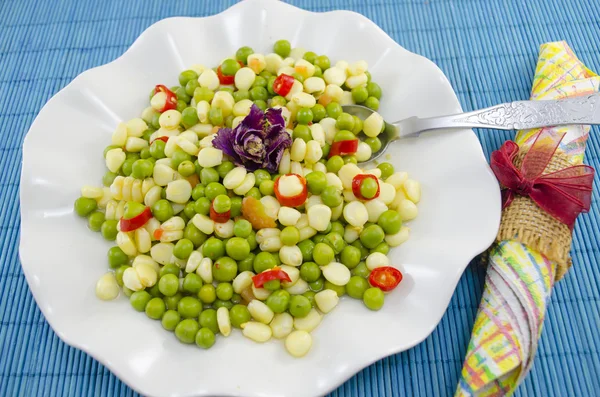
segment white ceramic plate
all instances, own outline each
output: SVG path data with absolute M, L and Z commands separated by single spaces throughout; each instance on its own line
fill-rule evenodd
M 99 184 L 104 171 L 102 152 L 118 122 L 137 116 L 147 104 L 149 89 L 158 83 L 174 86 L 179 72 L 195 62 L 213 66 L 244 44 L 266 54 L 276 39 L 287 38 L 294 44 L 329 56 L 333 60 L 367 60 L 374 79 L 385 89 L 380 111 L 390 121 L 414 115 L 428 116 L 462 111 L 448 80 L 433 63 L 400 47 L 371 21 L 353 12 L 310 13 L 274 0 L 248 0 L 209 18 L 171 18 L 158 22 L 146 30 L 124 55 L 109 64 L 84 72 L 48 102 L 31 127 L 24 144 L 21 186 L 21 231 L 20 254 L 23 268 L 34 297 L 49 323 L 62 340 L 89 353 L 141 394 L 155 396 L 234 395 L 252 396 L 308 396 L 325 394 L 374 361 L 409 348 L 426 338 L 441 320 L 460 276 L 471 259 L 491 245 L 500 220 L 500 197 L 497 183 L 487 165 L 476 136 L 469 130 L 431 134 L 394 144 L 390 149 L 395 167 L 405 170 L 422 183 L 423 191 L 419 217 L 411 224 L 411 240 L 391 252 L 392 263 L 402 269 L 406 279 L 387 298 L 383 310 L 371 313 L 360 302 L 345 298 L 314 332 L 314 347 L 304 359 L 293 359 L 278 340 L 260 345 L 243 338 L 237 331 L 207 351 L 180 344 L 172 334 L 162 330 L 160 323 L 132 310 L 125 297 L 106 304 L 94 296 L 95 281 L 106 271 L 106 251 L 110 244 L 88 230 L 84 222 L 73 213 L 73 202 L 83 184 Z

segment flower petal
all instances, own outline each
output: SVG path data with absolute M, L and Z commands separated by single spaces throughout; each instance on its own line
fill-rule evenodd
M 216 134 L 215 138 L 213 139 L 212 143 L 214 147 L 219 149 L 229 156 L 230 156 L 239 163 L 241 164 L 241 160 L 234 149 L 233 142 L 233 138 L 234 132 L 229 128 L 221 128 Z

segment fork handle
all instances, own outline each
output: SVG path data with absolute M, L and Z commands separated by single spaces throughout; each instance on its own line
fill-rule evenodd
M 559 125 L 590 124 L 600 124 L 600 92 L 566 99 L 554 100 L 524 101 L 518 101 L 500 104 L 495 106 L 466 113 L 430 118 L 414 119 L 413 132 L 418 133 L 429 130 L 445 128 L 485 128 L 511 130 L 529 129 Z

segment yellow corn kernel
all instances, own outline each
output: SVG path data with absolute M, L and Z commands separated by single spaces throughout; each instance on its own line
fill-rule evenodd
M 112 172 L 115 173 L 119 170 L 126 159 L 126 155 L 121 148 L 110 149 L 107 153 L 105 160 L 107 168 Z
M 284 288 L 287 288 L 292 286 L 299 280 L 300 276 L 300 272 L 299 267 L 292 266 L 286 265 L 280 265 L 280 269 L 286 273 L 289 277 L 291 281 L 282 281 L 281 284 Z
M 102 190 L 102 197 L 98 198 L 97 201 L 98 208 L 102 208 L 101 209 L 106 208 L 108 202 L 112 200 L 112 194 L 109 187 L 103 187 Z
M 294 318 L 294 329 L 302 331 L 310 332 L 316 328 L 320 323 L 323 317 L 317 310 L 312 308 L 306 317 L 302 318 Z
M 112 272 L 108 272 L 102 276 L 97 282 L 95 290 L 96 295 L 99 299 L 107 301 L 115 299 L 119 294 L 120 290 L 116 280 L 115 276 Z
M 331 172 L 327 172 L 326 174 L 327 186 L 332 186 L 336 188 L 336 189 L 343 190 L 344 186 L 341 180 L 336 174 Z
M 196 144 L 180 136 L 177 137 L 172 138 L 170 138 L 175 140 L 175 144 L 185 152 L 193 156 L 197 156 L 199 149 L 196 145 Z
M 271 252 L 275 252 L 279 251 L 282 247 L 283 245 L 279 236 L 275 237 L 270 237 L 266 239 L 261 243 L 260 244 L 260 249 L 263 251 Z
M 167 231 L 163 232 L 159 240 L 159 241 L 164 242 L 169 242 L 176 241 L 182 238 L 183 238 L 183 231 L 181 230 L 176 230 L 172 231 Z
M 389 266 L 390 264 L 389 258 L 384 254 L 380 252 L 375 252 L 370 254 L 369 254 L 366 259 L 366 265 L 368 269 L 372 271 L 376 268 L 380 267 Z
M 346 243 L 350 244 L 357 240 L 359 237 L 361 230 L 362 232 L 362 227 L 355 227 L 351 225 L 346 225 L 344 233 L 344 239 Z
M 384 126 L 384 121 L 382 116 L 378 112 L 374 112 L 364 120 L 363 125 L 363 131 L 366 135 L 370 137 L 374 137 L 378 136 L 381 132 Z
M 116 243 L 126 255 L 131 256 L 135 256 L 137 253 L 137 249 L 133 240 L 131 233 L 125 232 L 117 232 Z
M 161 269 L 160 268 L 157 262 L 150 256 L 142 254 L 140 254 L 135 257 L 131 266 L 135 268 L 143 264 L 147 265 L 151 267 L 157 272 Z
M 148 142 L 145 140 L 141 138 L 133 137 L 128 137 L 126 142 L 125 147 L 128 152 L 139 152 L 143 149 L 147 147 L 148 147 Z
M 280 194 L 286 197 L 292 197 L 297 195 L 301 193 L 304 187 L 300 180 L 299 180 L 297 176 L 293 175 L 283 175 L 279 177 L 279 182 L 278 186 Z
M 385 181 L 387 183 L 392 185 L 397 190 L 403 187 L 404 182 L 408 179 L 408 174 L 405 172 L 395 172 L 395 173 L 389 176 Z
M 154 236 L 154 232 L 158 229 L 160 228 L 160 223 L 156 218 L 152 217 L 148 221 L 143 227 L 147 230 L 153 241 L 157 240 Z
M 105 219 L 108 220 L 113 220 L 117 219 L 115 216 L 116 210 L 118 203 L 114 200 L 109 200 L 106 205 L 105 215 Z
M 290 58 L 286 58 L 286 60 L 284 60 L 284 63 L 281 68 L 278 69 L 277 74 L 278 76 L 282 74 L 291 75 L 295 74 L 295 70 L 293 66 L 291 65 L 287 65 L 286 66 L 285 61 Z
M 313 171 L 319 171 L 325 173 L 327 172 L 326 165 L 320 162 L 316 162 L 313 167 Z
M 185 222 L 182 218 L 178 216 L 174 216 L 168 220 L 163 223 L 162 222 L 161 228 L 165 231 L 172 231 L 183 230 L 185 227 Z
M 344 190 L 343 190 L 342 194 L 345 202 L 347 202 L 356 201 L 357 199 L 352 190 L 348 189 Z
M 223 184 L 225 188 L 230 189 L 234 189 L 242 184 L 247 173 L 246 169 L 243 167 L 237 167 L 230 171 L 229 171 L 223 180 Z
M 203 71 L 207 69 L 204 65 L 200 64 L 192 64 L 189 69 L 194 71 L 199 75 L 200 75 L 204 72 Z
M 314 299 L 316 304 L 320 311 L 324 313 L 328 313 L 336 307 L 339 302 L 339 298 L 336 292 L 329 289 L 325 289 L 315 294 Z
M 190 255 L 187 260 L 185 268 L 185 272 L 187 273 L 191 273 L 195 272 L 203 258 L 202 253 L 196 250 L 190 254 Z
M 293 317 L 289 313 L 285 312 L 274 315 L 273 319 L 269 325 L 272 331 L 272 336 L 278 339 L 282 339 L 289 335 L 293 330 Z
M 256 299 L 264 301 L 265 300 L 270 296 L 271 293 L 272 292 L 264 288 L 256 288 L 253 282 L 251 285 L 252 294 Z
M 265 69 L 266 65 L 265 55 L 257 53 L 253 53 L 247 57 L 247 61 L 248 67 L 254 71 L 254 73 L 258 75 L 261 72 Z
M 142 137 L 144 132 L 148 129 L 146 122 L 141 118 L 135 118 L 126 122 L 127 135 L 135 137 Z
M 314 164 L 318 162 L 323 156 L 323 152 L 320 143 L 315 140 L 310 140 L 307 144 L 306 154 L 304 159 L 307 164 Z
M 343 209 L 343 214 L 344 218 L 347 222 L 353 226 L 358 227 L 362 227 L 368 220 L 369 215 L 367 210 L 365 206 L 362 202 L 358 201 L 352 201 L 345 205 Z
M 103 195 L 103 189 L 100 187 L 88 186 L 90 185 L 86 185 L 81 188 L 81 196 L 88 198 L 98 199 L 102 197 Z
M 344 202 L 337 207 L 332 208 L 332 216 L 331 220 L 334 221 L 338 219 L 339 219 L 342 214 L 344 206 Z
M 151 123 L 153 119 L 155 114 L 159 114 L 158 113 L 155 109 L 150 106 L 144 109 L 141 114 L 141 118 L 147 123 Z
M 344 265 L 338 262 L 332 262 L 327 265 L 321 267 L 322 272 L 325 279 L 335 285 L 339 286 L 343 286 L 347 284 L 351 277 L 350 270 Z
M 235 75 L 234 79 L 235 85 L 238 90 L 249 90 L 254 82 L 256 77 L 256 74 L 254 70 L 248 67 L 243 67 L 238 70 Z
M 368 63 L 364 60 L 359 60 L 348 66 L 347 70 L 350 75 L 355 76 L 363 74 L 367 71 L 368 67 Z
M 199 83 L 201 87 L 204 87 L 214 91 L 219 87 L 220 82 L 217 74 L 214 70 L 210 69 L 206 69 L 200 75 L 198 79 L 198 83 Z
M 131 201 L 134 201 L 139 203 L 143 202 L 142 185 L 142 181 L 138 179 L 133 179 L 131 187 L 130 198 L 131 196 Z
M 309 332 L 303 331 L 295 331 L 290 333 L 287 337 L 285 341 L 285 346 L 287 351 L 294 357 L 299 358 L 305 356 L 310 350 L 312 346 L 312 338 Z
M 291 164 L 291 173 L 299 175 L 303 175 L 303 169 L 302 164 L 296 161 L 292 161 Z
M 183 204 L 187 203 L 191 196 L 192 190 L 191 184 L 185 179 L 181 179 L 168 183 L 166 190 L 166 198 L 171 201 L 175 203 Z
M 127 128 L 125 123 L 119 123 L 116 128 L 112 135 L 111 141 L 112 145 L 120 146 L 124 146 L 127 140 L 128 135 L 127 132 Z
M 352 189 L 352 181 L 355 176 L 362 173 L 361 169 L 356 165 L 352 163 L 348 163 L 341 167 L 342 168 L 338 171 L 338 175 L 342 183 L 344 189 Z
M 315 106 L 316 102 L 316 101 L 315 97 L 310 94 L 308 94 L 304 92 L 299 92 L 292 95 L 291 100 L 293 102 L 300 107 L 307 108 L 311 108 Z
M 155 184 L 153 178 L 147 178 L 142 181 L 141 189 L 141 193 L 144 197 L 150 189 L 155 186 Z
M 311 97 L 314 101 L 314 97 L 311 95 L 303 92 L 303 85 L 299 80 L 295 80 L 289 92 L 285 97 L 288 101 L 292 102 L 295 106 L 303 106 L 305 105 L 300 105 L 297 101 L 293 101 L 293 98 L 298 94 L 304 94 Z M 303 104 L 308 104 L 313 101 L 309 98 L 304 96 Z M 290 103 L 286 105 L 294 116 L 296 112 L 289 108 Z M 304 107 L 310 107 L 309 105 Z
M 271 328 L 267 324 L 251 321 L 241 324 L 242 334 L 248 338 L 256 342 L 262 343 L 267 341 L 271 338 L 272 334 Z
M 325 137 L 325 133 L 322 125 L 318 123 L 313 123 L 310 127 L 312 138 L 315 141 L 322 147 L 325 145 L 326 141 Z
M 199 141 L 199 145 L 200 149 L 209 148 L 213 147 L 212 142 L 212 141 L 216 136 L 217 135 L 211 132 L 210 135 L 208 135 L 203 138 Z M 216 128 L 211 126 L 212 130 L 213 129 Z
M 117 205 L 115 213 L 115 219 L 118 220 L 122 218 L 123 216 L 126 202 L 124 201 L 120 201 Z
M 290 173 L 291 167 L 291 157 L 289 149 L 285 149 L 282 156 L 279 166 L 278 171 L 279 173 L 284 175 Z
M 325 135 L 325 139 L 326 143 L 330 144 L 333 142 L 335 134 L 337 133 L 337 130 L 335 126 L 336 124 L 336 120 L 332 118 L 328 117 L 323 119 L 318 123 L 322 126 Z

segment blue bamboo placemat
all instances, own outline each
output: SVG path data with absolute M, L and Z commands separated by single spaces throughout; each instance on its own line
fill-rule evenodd
M 0 7 L 0 396 L 130 396 L 136 394 L 91 357 L 62 343 L 46 323 L 30 293 L 18 261 L 19 219 L 18 197 L 22 141 L 27 130 L 44 103 L 82 71 L 108 62 L 121 55 L 143 30 L 156 21 L 169 16 L 204 16 L 220 12 L 235 1 L 151 0 L 120 1 L 62 0 L 58 1 L 4 0 Z M 480 0 L 293 0 L 294 5 L 316 11 L 351 9 L 372 19 L 400 44 L 433 60 L 448 76 L 466 111 L 502 102 L 528 98 L 539 45 L 545 42 L 565 39 L 591 70 L 600 71 L 600 7 L 597 1 L 540 0 L 534 1 Z M 600 209 L 598 201 L 600 182 L 597 176 L 591 212 L 578 220 L 572 251 L 574 266 L 564 280 L 555 287 L 534 368 L 518 392 L 517 396 L 591 396 L 600 394 L 600 301 L 597 265 L 600 261 Z M 471 264 L 462 277 L 445 316 L 431 336 L 415 348 L 383 360 L 365 369 L 333 392 L 332 396 L 450 396 L 455 390 L 482 291 L 485 269 Z M 478 135 L 487 156 L 514 133 L 480 130 Z M 586 157 L 588 163 L 600 170 L 600 138 L 596 127 L 592 130 Z

